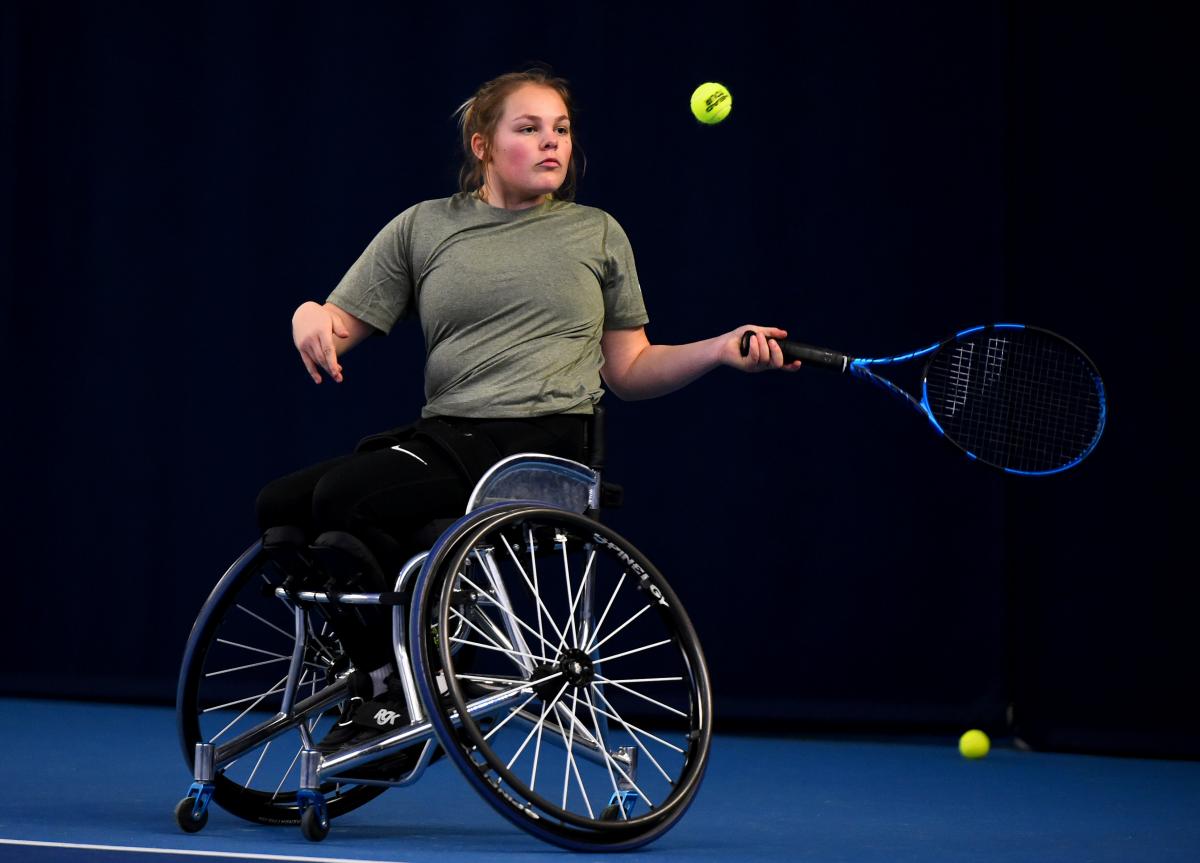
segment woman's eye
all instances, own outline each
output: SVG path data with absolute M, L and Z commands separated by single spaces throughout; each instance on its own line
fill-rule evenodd
M 570 131 L 568 127 L 558 127 L 558 133 L 564 135 L 568 135 Z

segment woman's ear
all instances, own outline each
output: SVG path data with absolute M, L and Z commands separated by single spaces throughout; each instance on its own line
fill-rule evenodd
M 471 142 L 471 150 L 480 161 L 486 161 L 487 147 L 487 142 L 483 135 L 477 132 L 472 135 Z

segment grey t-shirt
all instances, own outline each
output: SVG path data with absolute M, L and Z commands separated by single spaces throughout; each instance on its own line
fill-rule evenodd
M 491 418 L 525 417 L 556 413 L 589 413 L 602 394 L 599 370 L 603 361 L 599 343 L 604 329 L 636 328 L 648 323 L 630 244 L 619 224 L 602 210 L 562 201 L 549 201 L 534 208 L 513 211 L 495 208 L 469 195 L 459 194 L 449 198 L 423 202 L 407 209 L 382 229 L 330 295 L 327 300 L 386 334 L 398 320 L 415 313 L 419 317 L 426 342 L 425 395 L 422 415 Z

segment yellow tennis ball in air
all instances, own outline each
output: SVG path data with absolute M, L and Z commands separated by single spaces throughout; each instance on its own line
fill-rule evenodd
M 702 84 L 693 91 L 690 103 L 692 113 L 701 122 L 705 124 L 715 124 L 721 122 L 729 115 L 732 105 L 732 97 L 728 89 L 722 83 L 708 82 Z
M 971 729 L 962 734 L 959 741 L 959 750 L 963 757 L 970 759 L 979 759 L 987 755 L 990 750 L 990 741 L 986 733 L 977 729 Z

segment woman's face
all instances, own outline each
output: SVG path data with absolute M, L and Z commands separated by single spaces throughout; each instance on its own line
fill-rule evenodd
M 485 182 L 487 199 L 491 205 L 514 209 L 535 206 L 563 184 L 572 154 L 572 140 L 566 106 L 555 89 L 528 83 L 509 95 L 493 138 Z M 472 143 L 477 156 L 483 156 L 483 138 L 477 134 Z

